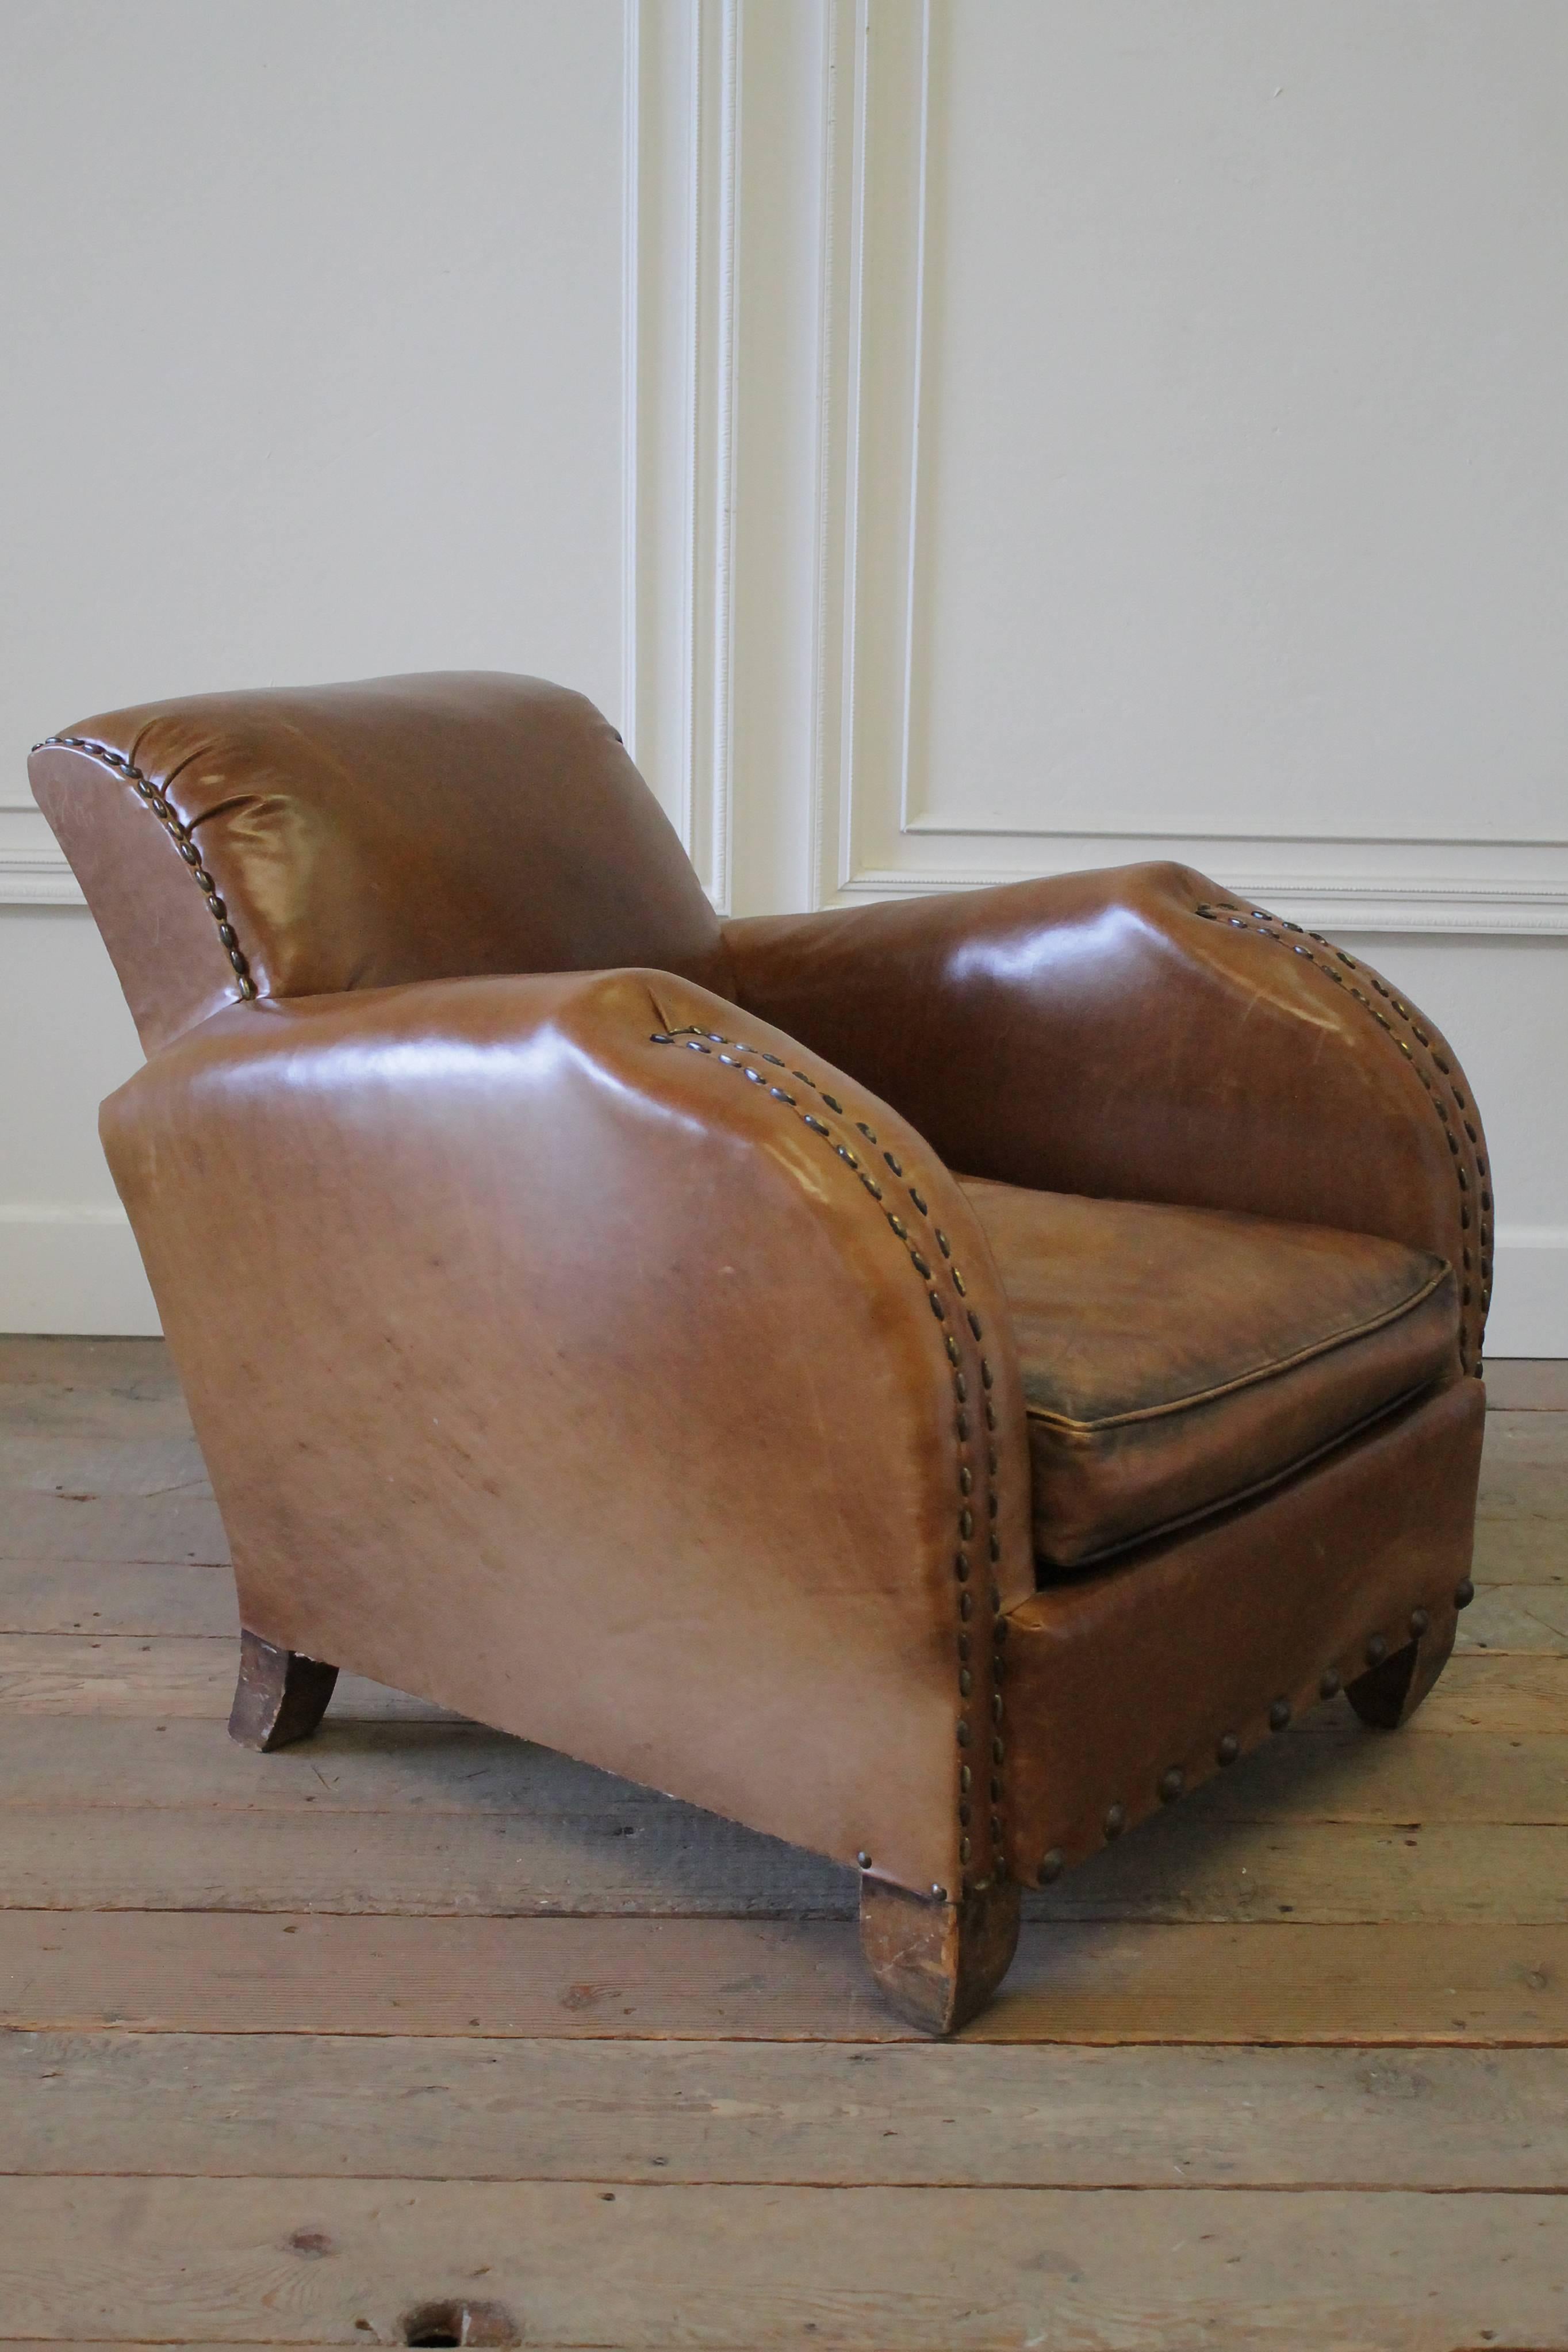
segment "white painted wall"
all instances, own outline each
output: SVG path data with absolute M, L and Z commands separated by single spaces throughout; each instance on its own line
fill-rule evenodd
M 1562 835 L 1567 763 L 1568 477 L 1568 7 L 1469 0 L 1140 0 L 1134 6 L 963 0 L 933 12 L 917 639 L 920 681 L 908 799 L 916 824 L 1009 836 L 1188 834 L 1222 842 L 1311 835 L 1370 854 L 1416 841 L 1498 845 Z
M 225 0 L 47 1 L 5 19 L 6 287 L 24 368 L 7 397 L 18 610 L 0 650 L 0 709 L 12 746 L 113 700 L 223 683 L 492 661 L 569 677 L 619 714 L 717 901 L 738 911 L 831 902 L 1167 854 L 1356 944 L 1453 1035 L 1489 1119 L 1500 1225 L 1493 1353 L 1568 1353 L 1568 9 L 1549 0 Z M 135 1049 L 86 918 L 65 908 L 0 912 L 0 1087 L 22 1115 L 0 1160 L 0 1325 L 125 1328 L 149 1311 L 91 1140 L 92 1106 Z M 57 888 L 31 819 L 0 807 L 0 895 Z
M 0 1328 L 154 1329 L 152 1304 L 97 1150 L 96 1102 L 136 1066 L 139 1050 L 91 923 L 80 908 L 14 904 L 60 889 L 47 835 L 28 798 L 24 758 L 33 740 L 90 712 L 165 694 L 449 666 L 525 668 L 573 680 L 611 709 L 620 696 L 622 5 L 611 0 L 9 0 L 0 17 L 0 269 L 7 358 L 0 410 L 7 593 L 0 665 Z
M 634 251 L 638 316 L 664 318 L 694 282 L 697 366 L 685 534 L 670 525 L 667 467 L 632 504 L 640 579 L 692 618 L 680 656 L 632 662 L 634 739 L 695 842 L 709 887 L 738 909 L 839 903 L 1148 856 L 1179 856 L 1262 903 L 1354 942 L 1439 1020 L 1462 1050 L 1489 1122 L 1500 1222 L 1493 1352 L 1568 1353 L 1568 13 L 1552 0 L 854 0 L 789 12 L 795 50 L 819 43 L 816 70 L 780 66 L 778 9 L 716 0 L 695 10 L 708 107 L 685 143 L 652 109 L 655 156 L 639 161 L 647 235 Z M 638 346 L 662 414 L 678 389 L 669 354 Z M 685 245 L 667 193 L 695 180 Z M 666 64 L 667 15 L 644 8 Z M 805 352 L 807 388 L 779 402 Z

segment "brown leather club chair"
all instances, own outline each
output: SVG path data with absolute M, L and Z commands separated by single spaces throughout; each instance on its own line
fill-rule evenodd
M 1176 866 L 1146 866 L 810 915 L 720 922 L 612 727 L 580 697 L 528 678 L 461 674 L 179 700 L 87 720 L 34 753 L 34 787 L 101 926 L 150 1059 L 103 1108 L 102 1139 L 140 1244 L 231 1539 L 244 1628 L 234 1736 L 266 1748 L 312 1731 L 344 1665 L 859 1866 L 865 1955 L 895 2005 L 939 2032 L 981 2007 L 1009 1965 L 1023 1887 L 1041 1885 L 1342 1689 L 1369 1724 L 1398 1725 L 1441 1671 L 1469 1586 L 1491 1232 L 1488 1159 L 1469 1089 L 1442 1037 L 1360 961 Z

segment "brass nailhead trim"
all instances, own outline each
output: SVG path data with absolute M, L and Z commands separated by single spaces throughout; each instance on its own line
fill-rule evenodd
M 1459 1225 L 1465 1234 L 1471 1231 L 1471 1161 L 1479 1203 L 1481 1254 L 1479 1315 L 1472 1315 L 1473 1285 L 1461 1282 L 1460 1357 L 1464 1370 L 1479 1370 L 1481 1325 L 1491 1296 L 1493 1240 L 1491 1196 L 1486 1159 L 1479 1150 L 1479 1132 L 1469 1113 L 1472 1107 L 1453 1075 L 1452 1066 L 1409 1007 L 1376 973 L 1320 935 L 1255 907 L 1245 912 L 1233 901 L 1198 904 L 1192 911 L 1201 919 L 1243 929 L 1260 938 L 1288 945 L 1363 1006 L 1412 1067 L 1445 1129 L 1459 1195 Z M 1470 1149 L 1467 1155 L 1454 1131 L 1448 1107 L 1425 1066 L 1427 1060 L 1439 1075 L 1449 1098 L 1459 1111 Z M 1392 1020 L 1359 985 L 1346 980 L 1345 971 L 1362 975 L 1396 1018 Z M 1426 1059 L 1421 1062 L 1396 1026 L 1396 1020 L 1411 1033 Z M 1463 1270 L 1470 1267 L 1470 1252 L 1462 1249 Z M 1307 940 L 1326 951 L 1320 958 Z
M 257 992 L 246 959 L 227 919 L 227 909 L 204 866 L 192 833 L 174 812 L 160 788 L 123 755 L 110 747 L 81 737 L 57 734 L 33 749 L 68 748 L 81 751 L 106 764 L 131 782 L 141 798 L 147 803 L 193 874 L 219 928 L 219 935 L 235 973 L 242 999 L 254 999 Z
M 958 1507 L 954 1520 L 960 1548 L 975 1540 L 976 1514 L 972 1502 L 983 1461 L 978 1448 L 971 1444 L 964 1355 L 937 1283 L 945 1273 L 960 1300 L 968 1295 L 947 1235 L 935 1226 L 930 1229 L 942 1263 L 936 1270 L 898 1211 L 883 1207 L 883 1221 L 922 1284 L 942 1336 L 955 1395 Z M 990 1685 L 977 1694 L 992 1727 L 990 1793 L 993 1808 L 1002 1803 L 1004 1752 L 1001 1648 L 1007 1633 L 1000 1592 L 994 1581 L 988 1588 L 993 1627 L 993 1643 L 973 1661 L 968 1626 L 974 1609 L 969 1553 L 961 1548 L 955 1553 L 957 1611 L 958 1700 L 966 1708 L 975 1695 L 976 1667 Z M 746 1058 L 784 1067 L 779 1056 L 690 1024 L 673 1032 L 653 1032 L 649 1042 L 662 1046 L 684 1043 L 700 1053 L 725 1048 L 711 1058 L 758 1082 L 761 1077 Z M 879 1204 L 884 1201 L 883 1187 L 862 1169 L 854 1150 L 814 1111 L 803 1110 L 783 1087 L 770 1084 L 768 1095 L 795 1113 L 808 1131 L 823 1139 Z M 959 1855 L 969 1885 L 972 1768 L 966 1759 L 958 1769 Z M 920 1218 L 929 1220 L 928 1200 L 894 1152 L 883 1149 L 881 1157 L 892 1174 L 903 1181 L 909 1202 Z M 988 1443 L 983 1454 L 985 1520 L 994 1524 L 999 1510 L 997 1448 Z M 988 1820 L 991 1846 L 988 1876 L 999 1881 L 1007 1875 L 1003 1822 L 996 1812 Z M 843 1105 L 802 1069 L 789 1074 L 810 1090 L 823 1108 L 847 1118 Z M 954 1728 L 958 1750 L 970 1751 L 974 1738 L 968 1713 L 959 1713 Z M 982 1320 L 967 1307 L 951 1318 L 965 1323 L 977 1347 L 984 1338 Z M 990 1361 L 981 1355 L 978 1365 L 982 1391 L 990 1391 L 995 1378 Z M 874 1146 L 878 1138 L 864 1118 L 855 1120 L 852 1131 Z M 1000 1561 L 1000 1542 L 992 1531 L 988 1549 L 992 1563 Z M 996 1429 L 996 1412 L 988 1397 L 985 1407 L 987 1428 Z M 933 1885 L 933 1898 L 946 1901 L 946 1890 Z
M 1186 1790 L 1186 1778 L 1182 1767 L 1171 1766 L 1159 1778 L 1155 1790 L 1162 1805 L 1176 1802 Z M 1239 1735 L 1228 1731 L 1218 1738 L 1214 1762 L 1222 1769 L 1235 1763 L 1242 1752 Z M 1280 1696 L 1268 1708 L 1268 1724 L 1273 1732 L 1284 1731 L 1293 1718 L 1291 1702 Z M 1111 1805 L 1104 1818 L 1103 1833 L 1108 1840 L 1119 1836 L 1126 1824 L 1126 1809 L 1119 1803 Z M 1318 1685 L 1320 1696 L 1326 1701 L 1340 1693 L 1344 1685 L 1339 1670 L 1331 1666 L 1322 1671 Z M 1059 1849 L 1052 1849 L 1040 1864 L 1041 1884 L 1048 1884 L 1061 1873 L 1064 1861 Z M 1378 1664 L 1389 1651 L 1385 1637 L 1375 1633 L 1368 1639 L 1364 1654 L 1369 1665 Z M 1418 1638 L 1430 1625 L 1429 1612 L 1419 1607 L 1411 1612 L 1410 1628 Z M 1468 1589 L 1473 1598 L 1473 1588 L 1468 1579 L 1455 1597 L 1458 1607 L 1469 1605 L 1462 1596 Z
M 967 1499 L 975 1491 L 975 1473 L 964 1449 L 969 1445 L 968 1385 L 957 1340 L 949 1328 L 943 1336 L 956 1402 L 955 1424 L 960 1448 L 957 1486 L 964 1501 L 956 1523 L 963 1545 L 974 1538 L 975 1516 Z M 748 1054 L 781 1067 L 779 1057 L 694 1025 L 675 1032 L 654 1032 L 650 1042 L 666 1045 L 684 1041 L 699 1052 L 728 1047 L 712 1058 L 755 1081 L 759 1076 L 743 1059 Z M 973 1651 L 967 1627 L 973 1614 L 970 1555 L 961 1548 L 954 1555 L 960 1628 L 957 1637 L 959 1703 L 967 1705 L 974 1693 Z M 1008 1630 L 998 1589 L 992 1583 L 988 1594 L 993 1617 L 992 1682 L 987 1709 L 995 1727 L 1002 1723 L 1001 1654 Z M 959 1767 L 960 1859 L 969 1885 L 972 1769 L 966 1759 Z M 916 1276 L 929 1286 L 932 1269 L 897 1212 L 883 1211 L 889 1230 L 905 1250 Z M 798 1113 L 807 1129 L 830 1141 L 837 1156 L 857 1170 L 858 1161 L 819 1118 L 799 1109 L 794 1098 L 778 1086 L 769 1094 Z M 1172 1766 L 1161 1776 L 1156 1789 L 1162 1803 L 1175 1802 L 1186 1790 L 1184 1769 Z M 989 1789 L 993 1806 L 1002 1802 L 1005 1741 L 995 1736 Z M 1120 1838 L 1127 1824 L 1127 1808 L 1118 1801 L 1107 1807 L 1102 1831 L 1107 1843 Z M 1006 1875 L 1002 1822 L 994 1812 L 989 1819 L 994 1877 Z M 1236 1761 L 1242 1751 L 1239 1735 L 1227 1731 L 1218 1739 L 1214 1759 L 1222 1769 Z M 1065 1867 L 1061 1849 L 1052 1848 L 1040 1861 L 1040 1884 L 1052 1884 Z M 1290 1702 L 1281 1696 L 1268 1709 L 1270 1729 L 1282 1732 L 1293 1717 Z M 967 1714 L 957 1716 L 955 1736 L 960 1751 L 971 1751 L 975 1735 Z M 1343 1686 L 1338 1671 L 1331 1666 L 1319 1678 L 1320 1696 L 1331 1698 Z M 842 1108 L 801 1070 L 790 1073 L 836 1112 Z M 1367 1642 L 1365 1655 L 1372 1665 L 1387 1654 L 1387 1641 L 1375 1633 Z M 1474 1596 L 1474 1585 L 1466 1578 L 1455 1592 L 1455 1606 L 1463 1609 Z M 1427 1611 L 1412 1612 L 1411 1631 L 1419 1636 L 1430 1623 Z M 986 1495 L 987 1516 L 994 1520 L 999 1508 L 995 1485 L 989 1484 Z M 981 1390 L 989 1391 L 995 1379 L 991 1364 L 980 1358 Z M 922 1215 L 929 1213 L 916 1184 L 906 1181 L 906 1191 Z M 994 1482 L 998 1467 L 996 1449 L 986 1447 L 987 1477 Z M 977 1344 L 984 1336 L 978 1317 L 967 1310 L 965 1318 Z M 951 1261 L 951 1245 L 946 1234 L 934 1233 L 944 1261 Z M 884 1151 L 883 1160 L 901 1180 L 905 1171 L 893 1153 Z M 862 1172 L 860 1180 L 880 1202 L 882 1189 Z M 990 1558 L 998 1560 L 1001 1549 L 994 1532 L 989 1539 Z M 875 1133 L 862 1120 L 856 1129 L 874 1145 Z M 960 1271 L 949 1268 L 958 1295 L 965 1296 Z M 997 1413 L 987 1399 L 987 1426 L 995 1429 Z M 939 1314 L 944 1312 L 938 1295 L 929 1286 L 927 1295 Z M 946 1902 L 947 1890 L 933 1885 L 932 1898 Z M 862 1870 L 871 1864 L 863 1851 L 856 1857 Z

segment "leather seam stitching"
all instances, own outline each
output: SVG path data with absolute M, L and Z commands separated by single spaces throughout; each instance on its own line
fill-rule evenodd
M 1452 1280 L 1452 1270 L 1445 1264 L 1420 1289 L 1375 1318 L 1323 1339 L 1292 1355 L 1208 1388 L 1155 1405 L 1130 1409 L 1089 1422 L 1026 1403 L 1027 1417 L 1066 1431 L 1092 1435 L 1103 1431 L 1145 1423 L 1194 1409 L 1285 1375 L 1359 1339 L 1371 1337 L 1416 1311 L 1431 1298 L 1446 1280 Z
M 953 1326 L 966 1323 L 975 1349 L 981 1349 L 985 1328 L 972 1307 L 946 1234 L 936 1223 L 917 1180 L 879 1140 L 867 1120 L 853 1121 L 836 1096 L 782 1057 L 695 1024 L 651 1033 L 651 1044 L 685 1046 L 736 1069 L 789 1109 L 856 1174 L 925 1286 L 944 1345 L 955 1394 L 958 1504 L 954 1569 L 958 1592 L 958 1810 L 960 1886 L 953 1891 L 933 1885 L 931 1895 L 944 1902 L 979 1892 L 1008 1876 L 1002 1650 L 1008 1623 L 996 1575 L 1000 1562 L 997 1416 L 989 1395 L 995 1374 L 984 1352 L 978 1354 L 984 1443 L 972 1442 L 966 1356 Z M 979 1818 L 988 1819 L 990 1871 L 971 1878 L 974 1766 L 969 1759 L 979 1727 L 970 1721 L 971 1702 L 977 1697 L 988 1706 L 990 1741 L 989 1805 L 979 1809 Z M 989 1546 L 991 1638 L 974 1643 L 968 1629 L 975 1612 L 968 1547 L 977 1537 L 976 1483 L 970 1455 L 984 1464 L 984 1530 Z M 861 1163 L 868 1142 L 904 1187 L 917 1214 L 930 1227 L 938 1255 L 935 1263 L 926 1259 L 897 1210 L 887 1208 L 881 1177 Z M 780 1081 L 787 1076 L 811 1089 L 816 1102 L 803 1108 Z M 956 1295 L 952 1318 L 936 1280 L 944 1268 Z M 845 1123 L 841 1129 L 817 1114 L 816 1104 Z M 747 1056 L 770 1066 L 765 1071 L 749 1066 Z M 872 1856 L 862 1855 L 862 1868 L 870 1868 Z
M 190 826 L 182 820 L 167 800 L 164 789 L 144 774 L 128 757 L 94 740 L 74 735 L 56 735 L 33 747 L 35 751 L 51 748 L 67 748 L 91 756 L 122 776 L 150 807 L 204 893 L 208 908 L 218 925 L 220 940 L 235 971 L 242 1000 L 254 1000 L 258 991 L 214 880 L 206 868 Z

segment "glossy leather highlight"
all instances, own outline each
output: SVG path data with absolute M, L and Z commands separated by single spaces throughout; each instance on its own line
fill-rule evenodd
M 187 828 L 225 902 L 237 945 L 259 994 L 292 998 L 436 977 L 654 965 L 730 992 L 718 925 L 674 832 L 608 723 L 585 698 L 542 680 L 486 673 L 429 674 L 318 688 L 201 696 L 83 719 L 32 756 L 34 793 L 82 877 L 149 1052 L 240 993 L 238 982 L 184 860 L 122 772 L 76 744 L 104 746 L 151 782 Z
M 1460 1294 L 1459 1368 L 1479 1372 L 1493 1235 L 1490 1170 L 1479 1117 L 1455 1055 L 1438 1033 L 1361 961 L 1237 902 L 1200 875 L 1176 865 L 1145 865 L 851 909 L 734 921 L 725 929 L 740 1000 L 854 1073 L 910 1117 L 948 1164 L 976 1175 L 1044 1191 L 1227 1209 L 1384 1236 L 1441 1257 L 1454 1267 Z
M 960 1884 L 958 1519 L 999 1498 L 972 1541 L 977 1736 L 987 1740 L 991 1591 L 1008 1607 L 1032 1591 L 1024 1405 L 1005 1305 L 964 1193 L 904 1120 L 786 1037 L 669 973 L 629 972 L 445 982 L 231 1009 L 166 1048 L 103 1107 L 104 1148 L 137 1232 L 233 1547 L 243 1624 L 271 1643 L 354 1668 L 852 1862 L 861 1851 L 902 1884 Z M 965 1366 L 971 1438 L 956 1447 L 950 1338 Z M 967 1312 L 985 1331 L 985 1389 Z
M 195 698 L 85 721 L 34 755 L 34 787 L 86 888 L 152 1058 L 102 1108 L 103 1141 L 146 1263 L 231 1539 L 250 1665 L 236 1719 L 243 1737 L 305 1736 L 339 1666 L 366 1673 L 831 1854 L 861 1871 L 872 1969 L 915 2022 L 946 2031 L 1004 1967 L 1017 1893 L 1180 1790 L 1376 1657 L 1398 1659 L 1363 1708 L 1393 1722 L 1431 1685 L 1465 1591 L 1483 1396 L 1478 1379 L 1492 1212 L 1484 1140 L 1460 1068 L 1430 1025 L 1355 959 L 1239 902 L 1186 868 L 1155 866 L 825 914 L 720 923 L 613 730 L 583 699 L 536 680 L 457 675 Z M 1040 1532 L 1073 1572 L 1036 1589 Z M 1163 1535 L 1150 1522 L 1180 1508 L 1208 1516 Z

